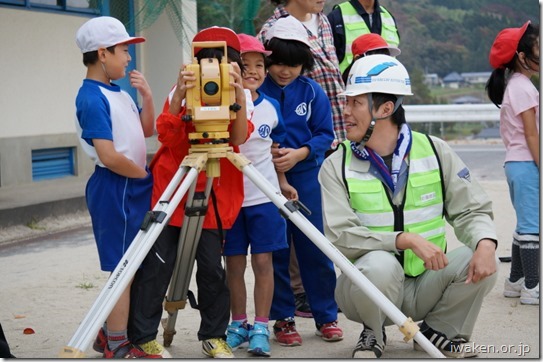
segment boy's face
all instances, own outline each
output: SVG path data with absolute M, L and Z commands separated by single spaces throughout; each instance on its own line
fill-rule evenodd
M 264 81 L 266 75 L 264 58 L 263 54 L 255 52 L 251 52 L 242 54 L 242 59 L 245 70 L 242 76 L 243 78 L 243 87 L 250 90 L 252 93 L 256 91 Z
M 110 79 L 115 80 L 125 77 L 126 73 L 126 69 L 129 64 L 131 57 L 128 50 L 128 45 L 124 44 L 116 45 L 114 54 L 110 52 L 106 49 L 103 49 L 104 53 L 104 58 L 103 62 L 106 72 Z
M 281 64 L 275 64 L 270 66 L 268 70 L 269 74 L 276 83 L 282 87 L 286 86 L 296 79 L 301 73 L 303 65 L 299 65 L 292 67 L 287 65 Z

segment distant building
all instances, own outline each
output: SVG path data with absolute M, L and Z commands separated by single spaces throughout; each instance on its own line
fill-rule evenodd
M 486 84 L 486 83 L 490 77 L 491 73 L 492 72 L 466 72 L 460 74 L 466 83 L 473 85 L 478 84 Z
M 455 104 L 479 104 L 483 103 L 483 100 L 477 97 L 471 96 L 462 96 L 452 100 L 452 103 Z
M 437 73 L 426 73 L 428 74 L 424 74 L 424 78 L 423 83 L 428 86 L 437 86 L 441 85 L 441 81 Z
M 465 85 L 465 81 L 463 77 L 460 74 L 456 72 L 452 72 L 443 78 L 443 83 L 444 87 L 453 88 L 459 88 Z

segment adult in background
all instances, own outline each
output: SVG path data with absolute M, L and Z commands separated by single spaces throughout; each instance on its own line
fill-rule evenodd
M 400 36 L 396 22 L 393 16 L 389 11 L 379 4 L 379 0 L 349 0 L 334 6 L 333 10 L 328 14 L 328 19 L 332 27 L 335 48 L 338 59 L 340 63 L 340 69 L 342 73 L 352 61 L 353 55 L 351 45 L 356 38 L 362 34 L 373 33 L 381 35 L 386 41 L 390 45 L 398 47 L 400 42 Z
M 348 139 L 324 161 L 319 174 L 321 186 L 325 236 L 397 307 L 415 321 L 421 321 L 420 332 L 445 355 L 451 357 L 469 357 L 475 355 L 468 344 L 485 296 L 495 285 L 497 262 L 495 251 L 497 244 L 491 201 L 460 158 L 442 139 L 412 131 L 406 121 L 402 105 L 403 97 L 411 94 L 409 75 L 403 65 L 393 57 L 377 54 L 360 58 L 352 67 L 345 93 L 347 100 L 344 112 Z M 365 325 L 352 354 L 357 358 L 382 357 L 386 343 L 385 326 L 392 324 L 380 308 L 343 273 L 338 279 L 335 294 L 336 301 L 347 318 Z M 464 245 L 448 252 L 445 236 L 446 220 L 453 227 L 456 235 Z M 415 349 L 422 349 L 416 342 Z

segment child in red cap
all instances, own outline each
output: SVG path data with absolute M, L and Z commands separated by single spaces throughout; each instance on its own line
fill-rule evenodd
M 489 61 L 494 69 L 486 85 L 486 89 L 490 99 L 500 110 L 500 133 L 506 148 L 506 154 L 504 167 L 512 201 L 516 213 L 517 223 L 513 236 L 511 269 L 509 277 L 505 281 L 503 293 L 505 297 L 520 297 L 521 304 L 539 305 L 539 267 L 540 263 L 539 244 L 539 200 L 533 196 L 539 194 L 539 153 L 540 149 L 539 130 L 539 92 L 530 80 L 533 75 L 539 74 L 539 26 L 531 24 L 528 20 L 521 28 L 506 28 L 498 34 L 490 50 Z
M 342 74 L 343 83 L 347 83 L 347 79 L 352 66 L 356 60 L 367 55 L 376 54 L 383 54 L 395 57 L 401 54 L 400 49 L 394 46 L 390 46 L 381 35 L 373 33 L 370 33 L 361 35 L 354 40 L 351 46 L 353 56 L 353 60 L 347 67 Z
M 224 230 L 230 229 L 239 212 L 243 199 L 243 174 L 226 159 L 220 159 L 220 176 L 213 179 L 213 186 L 196 253 L 198 298 L 198 303 L 201 320 L 197 338 L 202 341 L 202 353 L 213 358 L 233 358 L 232 351 L 225 341 L 230 312 L 229 291 L 226 282 L 226 274 L 221 262 Z M 132 292 L 131 317 L 129 321 L 129 334 L 133 341 L 150 350 L 165 350 L 156 340 L 163 310 L 162 305 L 174 268 L 184 215 L 186 194 L 151 249 L 135 277 Z M 185 99 L 187 90 L 195 86 L 196 75 L 182 66 L 176 84 L 171 91 L 157 120 L 158 140 L 162 143 L 150 165 L 154 178 L 152 201 L 153 205 L 159 200 L 185 157 L 190 153 L 189 133 L 195 132 L 194 122 L 184 122 L 181 117 L 186 114 Z M 194 36 L 193 42 L 210 41 L 225 41 L 227 45 L 227 55 L 222 48 L 207 48 L 195 49 L 195 57 L 200 61 L 205 58 L 221 58 L 226 55 L 235 70 L 230 74 L 235 93 L 236 103 L 241 107 L 228 127 L 230 137 L 229 142 L 235 152 L 239 152 L 238 146 L 246 141 L 253 128 L 249 120 L 253 105 L 242 88 L 240 46 L 237 34 L 228 28 L 212 27 L 203 30 Z M 201 172 L 198 177 L 196 192 L 204 191 L 207 179 L 206 172 Z

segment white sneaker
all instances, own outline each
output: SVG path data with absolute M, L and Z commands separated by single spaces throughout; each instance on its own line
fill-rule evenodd
M 508 277 L 505 279 L 503 295 L 506 297 L 511 298 L 516 298 L 521 296 L 521 292 L 524 287 L 524 277 L 521 278 L 517 281 L 513 283 L 510 281 Z
M 539 282 L 535 287 L 531 289 L 526 289 L 528 288 L 524 287 L 523 288 L 520 295 L 520 302 L 521 304 L 534 305 L 539 305 Z

